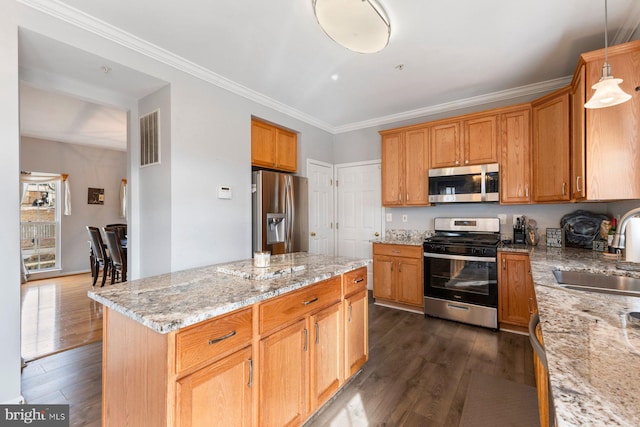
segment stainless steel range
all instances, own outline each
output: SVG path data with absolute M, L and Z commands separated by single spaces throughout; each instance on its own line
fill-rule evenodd
M 424 242 L 424 299 L 426 315 L 497 329 L 498 288 L 497 283 L 497 248 L 500 241 L 499 218 L 435 218 L 435 235 Z

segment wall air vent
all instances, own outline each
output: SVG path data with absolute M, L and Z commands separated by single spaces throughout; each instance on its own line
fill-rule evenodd
M 142 167 L 161 163 L 160 162 L 160 146 L 159 123 L 159 109 L 140 117 L 140 166 Z

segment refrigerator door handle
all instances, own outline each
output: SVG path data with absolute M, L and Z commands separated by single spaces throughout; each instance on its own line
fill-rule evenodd
M 293 250 L 293 224 L 295 220 L 294 202 L 293 185 L 292 175 L 284 175 L 285 189 L 285 252 L 288 253 Z

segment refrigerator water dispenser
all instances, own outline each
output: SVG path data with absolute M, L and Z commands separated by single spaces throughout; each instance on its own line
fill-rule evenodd
M 283 243 L 285 240 L 285 218 L 284 214 L 280 213 L 267 213 L 267 244 Z

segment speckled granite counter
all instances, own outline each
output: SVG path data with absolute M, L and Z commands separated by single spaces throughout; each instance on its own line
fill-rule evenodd
M 258 280 L 248 279 L 243 277 L 255 277 L 255 270 L 250 260 L 204 267 L 160 275 L 101 288 L 95 288 L 88 292 L 89 297 L 118 312 L 160 333 L 167 333 L 199 322 L 318 282 L 369 264 L 372 260 L 296 253 L 292 254 L 272 256 L 270 270 L 271 278 L 265 277 L 262 272 Z
M 640 277 L 640 273 L 616 270 L 616 260 L 605 259 L 602 253 L 585 250 L 565 248 L 524 247 L 500 249 L 507 250 L 529 251 L 531 255 L 531 264 L 546 354 L 548 361 L 551 386 L 559 426 L 640 426 L 640 327 L 626 324 L 626 314 L 630 311 L 640 311 L 640 298 L 602 294 L 566 289 L 558 286 L 552 273 L 552 269 L 589 271 L 636 277 Z

